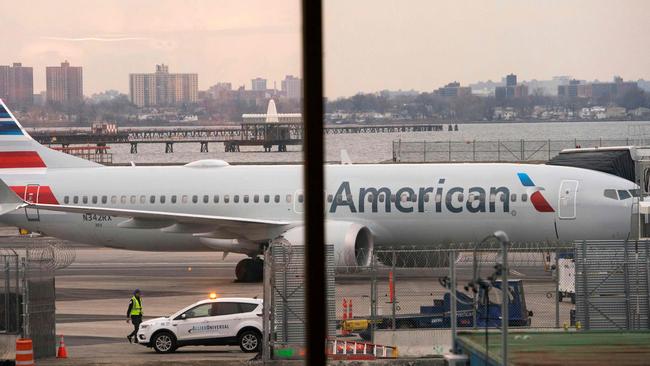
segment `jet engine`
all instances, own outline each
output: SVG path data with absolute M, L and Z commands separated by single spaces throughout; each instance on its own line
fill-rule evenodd
M 327 221 L 325 227 L 325 243 L 334 245 L 335 267 L 362 267 L 370 265 L 374 246 L 374 239 L 372 234 L 368 228 L 360 224 L 342 221 Z M 296 227 L 285 232 L 282 236 L 287 240 L 294 245 L 304 245 L 304 227 Z

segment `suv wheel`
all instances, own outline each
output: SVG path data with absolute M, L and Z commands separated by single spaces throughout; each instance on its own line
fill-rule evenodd
M 240 349 L 244 352 L 258 352 L 261 346 L 262 341 L 261 336 L 258 331 L 250 330 L 246 330 L 240 334 L 239 339 L 239 343 Z
M 156 334 L 153 338 L 151 342 L 154 349 L 157 353 L 170 353 L 175 351 L 176 347 L 176 342 L 175 337 L 171 333 L 167 332 L 161 332 Z

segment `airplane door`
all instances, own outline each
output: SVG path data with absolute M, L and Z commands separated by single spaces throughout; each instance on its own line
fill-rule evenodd
M 304 192 L 303 190 L 299 190 L 295 192 L 294 197 L 294 211 L 297 213 L 303 213 L 304 211 Z
M 38 203 L 39 196 L 40 190 L 40 185 L 35 184 L 31 184 L 26 186 L 24 195 L 23 199 L 27 202 L 34 203 Z M 39 209 L 25 208 L 26 217 L 28 221 L 40 221 Z
M 578 185 L 578 181 L 572 180 L 564 180 L 561 184 L 559 194 L 559 203 L 558 218 L 564 220 L 576 219 L 576 198 Z

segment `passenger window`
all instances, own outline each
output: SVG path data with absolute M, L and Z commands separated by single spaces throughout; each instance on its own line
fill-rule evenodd
M 155 203 L 155 197 L 156 196 L 152 195 L 150 197 L 150 203 L 153 204 Z
M 229 203 L 230 199 L 229 195 L 224 195 L 223 199 L 224 203 L 227 203 L 225 204 Z
M 183 204 L 187 204 L 188 202 L 188 196 L 186 195 L 182 195 L 181 199 L 181 203 Z
M 83 196 L 83 197 L 82 199 L 84 204 L 87 204 L 88 202 L 88 196 Z
M 616 200 L 618 199 L 616 192 L 614 189 L 606 189 L 604 192 L 604 197 Z
M 333 196 L 332 194 L 328 194 L 327 197 L 327 202 L 329 203 L 333 202 Z
M 390 200 L 392 201 L 390 202 L 394 202 L 392 203 L 396 202 L 396 194 L 391 194 Z
M 287 203 L 291 203 L 292 201 L 292 195 L 288 194 L 286 196 L 286 201 Z
M 102 204 L 106 204 L 108 200 L 108 197 L 104 195 L 105 196 L 102 196 L 101 200 Z
M 214 195 L 213 198 L 213 203 L 217 204 L 218 202 L 219 204 L 219 195 Z
M 400 198 L 400 201 L 403 202 L 407 202 L 408 200 L 408 195 L 405 193 L 403 193 Z
M 249 195 L 244 195 L 243 198 L 243 202 L 245 203 L 249 203 Z
M 234 195 L 233 200 L 234 203 L 239 203 L 239 195 Z
M 459 193 L 458 196 L 459 203 L 460 201 L 461 203 L 464 199 L 464 195 L 463 193 Z
M 264 203 L 269 203 L 270 201 L 270 196 L 268 195 L 264 195 Z
M 69 196 L 65 196 L 64 199 L 64 203 L 67 204 L 69 203 Z
M 171 198 L 171 203 L 174 204 L 177 202 L 177 197 L 176 195 L 172 195 Z
M 258 306 L 257 304 L 245 303 L 239 303 L 239 305 L 241 312 L 245 313 L 254 311 Z
M 502 193 L 503 194 L 498 195 L 501 197 L 499 198 L 501 202 L 505 202 L 506 196 L 506 195 Z
M 213 314 L 213 310 L 212 312 L 213 305 L 217 305 L 212 303 L 208 303 L 206 304 L 202 304 L 195 307 L 189 310 L 184 313 L 185 317 L 185 319 L 198 318 L 212 316 Z
M 254 195 L 253 199 L 254 203 L 259 203 L 259 197 L 260 199 L 259 195 L 255 194 L 257 195 Z
M 141 195 L 139 199 L 140 203 L 141 204 L 145 204 L 146 202 L 146 197 L 145 195 Z
M 435 201 L 438 203 L 440 203 L 442 200 L 442 196 L 441 194 L 437 194 L 435 197 Z
M 164 204 L 166 200 L 166 196 L 162 195 L 160 197 L 160 203 L 163 204 Z
M 79 200 L 78 196 L 74 196 L 73 201 L 74 204 L 78 204 Z
M 386 194 L 379 194 L 378 196 L 378 200 L 381 204 L 382 203 L 385 201 Z
M 203 203 L 207 204 L 208 202 L 209 204 L 209 197 L 208 195 L 204 195 L 203 198 Z
M 413 202 L 417 202 L 417 194 L 413 194 L 411 197 L 411 201 Z
M 624 200 L 630 198 L 631 198 L 631 194 L 626 190 L 618 190 L 618 193 L 620 200 Z
M 275 203 L 280 203 L 280 195 L 275 195 L 274 200 Z
M 124 195 L 120 197 L 120 203 L 122 204 L 126 204 L 127 200 L 126 196 Z
M 494 202 L 496 202 L 496 195 L 494 194 L 490 194 L 489 199 L 489 201 L 493 203 Z
M 366 197 L 368 197 L 368 202 L 371 203 L 373 202 L 373 196 L 374 195 L 370 194 Z
M 93 204 L 97 204 L 98 203 L 98 199 L 97 196 L 92 196 L 92 202 Z
M 526 202 L 527 201 L 528 195 L 525 193 L 524 192 L 521 196 L 521 200 L 522 202 Z
M 238 303 L 221 302 L 213 304 L 217 307 L 216 308 L 214 314 L 215 315 L 219 316 L 235 314 L 240 313 L 240 308 Z
M 303 194 L 299 194 L 298 197 L 298 201 L 299 203 L 303 203 L 304 199 L 304 198 Z
M 516 202 L 517 200 L 517 196 L 514 192 L 512 195 L 511 193 L 511 198 L 510 198 L 512 202 Z
M 427 202 L 427 204 L 430 200 L 430 194 L 428 193 L 424 195 L 424 202 Z
M 197 202 L 198 204 L 198 197 L 197 195 L 193 195 L 192 198 L 192 202 L 196 204 Z
M 137 199 L 135 195 L 132 195 L 130 198 L 130 202 L 131 204 L 135 204 L 136 203 L 136 199 Z
M 113 195 L 112 197 L 111 195 L 111 202 L 112 204 L 116 204 L 117 202 L 117 196 Z M 75 204 L 76 202 L 76 195 L 75 197 Z

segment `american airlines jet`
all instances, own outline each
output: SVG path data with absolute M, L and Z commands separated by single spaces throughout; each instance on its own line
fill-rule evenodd
M 243 253 L 251 257 L 238 263 L 235 276 L 242 281 L 260 280 L 263 262 L 258 258 L 269 241 L 282 237 L 295 244 L 302 244 L 304 197 L 301 166 L 232 166 L 222 160 L 200 160 L 182 166 L 106 167 L 40 145 L 28 135 L 4 104 L 0 102 L 0 221 L 35 232 L 77 242 L 130 250 L 153 251 L 213 251 Z M 630 234 L 633 198 L 637 188 L 635 184 L 619 177 L 591 170 L 557 166 L 494 163 L 490 164 L 408 164 L 328 165 L 326 169 L 326 242 L 335 246 L 337 265 L 367 266 L 372 248 L 401 245 L 427 247 L 462 241 L 478 241 L 498 229 L 506 231 L 513 241 L 567 242 L 576 239 L 622 239 Z

